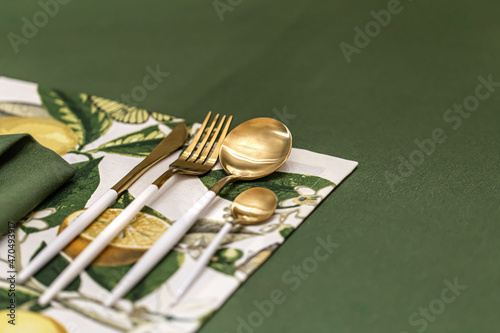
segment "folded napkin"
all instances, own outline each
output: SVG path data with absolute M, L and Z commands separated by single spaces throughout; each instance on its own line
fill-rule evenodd
M 30 307 L 30 311 L 40 311 L 70 330 L 80 327 L 90 332 L 195 332 L 255 270 L 259 268 L 286 239 L 356 166 L 356 162 L 294 148 L 285 164 L 276 172 L 261 179 L 237 182 L 225 188 L 209 207 L 203 211 L 197 222 L 171 253 L 164 258 L 125 298 L 119 308 L 106 308 L 101 301 L 126 273 L 137 259 L 163 231 L 182 216 L 211 186 L 226 174 L 218 163 L 210 173 L 200 177 L 177 175 L 162 187 L 163 194 L 142 211 L 119 238 L 58 296 L 54 304 L 42 309 L 28 303 L 37 298 L 43 290 L 40 285 L 48 286 L 67 265 L 70 259 L 110 221 L 104 216 L 63 251 L 66 255 L 60 255 L 33 277 L 38 283 L 27 286 L 16 285 L 17 306 Z M 64 159 L 74 165 L 77 173 L 66 186 L 36 208 L 29 218 L 24 220 L 16 232 L 22 258 L 16 263 L 22 267 L 43 247 L 55 238 L 58 231 L 74 219 L 75 212 L 89 206 L 151 151 L 179 120 L 173 117 L 144 110 L 94 96 L 44 88 L 32 83 L 0 78 L 0 111 L 12 118 L 0 118 L 0 130 L 12 130 L 12 123 L 19 128 L 31 130 L 33 135 L 52 133 L 57 130 L 59 135 L 48 142 L 59 148 Z M 251 187 L 265 187 L 274 191 L 278 198 L 278 208 L 273 216 L 263 224 L 233 229 L 225 238 L 204 273 L 176 307 L 169 308 L 169 300 L 193 267 L 197 259 L 219 230 L 231 217 L 229 208 L 238 194 Z M 121 195 L 107 216 L 117 213 L 136 197 L 177 158 L 178 154 L 173 154 L 157 164 Z M 9 306 L 8 293 L 10 282 L 0 277 L 0 309 Z M 321 255 L 327 257 L 335 245 L 334 240 L 322 235 L 314 240 L 325 247 Z M 7 236 L 0 239 L 0 259 L 7 253 Z M 6 260 L 0 260 L 0 270 L 7 270 Z M 276 285 L 285 291 L 288 285 Z
M 0 236 L 7 231 L 9 221 L 16 222 L 30 212 L 40 203 L 74 175 L 75 168 L 65 161 L 53 151 L 41 145 L 29 134 L 14 134 L 10 135 L 0 135 Z

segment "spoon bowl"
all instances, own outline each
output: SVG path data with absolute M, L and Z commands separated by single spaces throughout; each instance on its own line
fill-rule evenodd
M 277 198 L 273 191 L 261 187 L 257 187 L 244 191 L 236 197 L 231 207 L 231 212 L 234 218 L 233 224 L 239 223 L 245 225 L 251 225 L 260 223 L 268 219 L 274 212 L 277 206 Z
M 274 119 L 265 117 L 252 119 L 241 124 L 232 130 L 225 139 L 219 154 L 220 162 L 226 173 L 236 176 L 240 179 L 248 180 L 260 178 L 270 174 L 279 168 L 287 159 L 291 151 L 292 145 L 292 137 L 290 132 L 284 124 Z
M 261 178 L 272 173 L 282 166 L 289 157 L 292 147 L 292 137 L 290 132 L 286 126 L 279 121 L 272 118 L 261 117 L 249 120 L 241 124 L 232 130 L 226 137 L 221 147 L 219 155 L 219 160 L 222 167 L 228 175 L 217 182 L 210 190 L 217 194 L 228 184 L 234 181 L 241 180 L 251 180 Z

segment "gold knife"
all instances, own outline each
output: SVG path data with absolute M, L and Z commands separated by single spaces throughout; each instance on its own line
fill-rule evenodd
M 164 138 L 146 158 L 135 167 L 123 178 L 110 189 L 114 190 L 119 195 L 129 188 L 131 184 L 137 180 L 141 175 L 162 159 L 168 156 L 182 146 L 187 139 L 188 135 L 188 129 L 184 123 L 179 123 L 168 136 Z
M 188 135 L 188 129 L 184 123 L 179 123 L 153 150 L 150 154 L 110 189 L 83 212 L 75 221 L 70 224 L 47 246 L 22 270 L 18 276 L 18 282 L 23 283 L 39 270 L 65 247 L 101 214 L 106 209 L 114 203 L 120 194 L 130 187 L 137 179 L 154 165 L 181 147 L 187 139 Z

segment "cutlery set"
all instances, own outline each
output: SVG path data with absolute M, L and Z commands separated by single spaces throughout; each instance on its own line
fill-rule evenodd
M 179 219 L 152 245 L 119 282 L 104 302 L 106 306 L 111 306 L 125 295 L 138 283 L 174 248 L 196 221 L 199 215 L 211 203 L 224 187 L 233 182 L 251 180 L 264 177 L 274 172 L 287 160 L 292 148 L 292 137 L 287 127 L 277 120 L 270 118 L 256 118 L 245 122 L 236 127 L 228 134 L 233 116 L 228 117 L 216 115 L 210 124 L 211 112 L 209 112 L 198 131 L 187 147 L 174 162 L 170 164 L 169 169 L 160 176 L 135 199 L 91 242 L 52 283 L 39 298 L 38 303 L 43 306 L 48 304 L 54 297 L 77 277 L 122 231 L 146 205 L 159 197 L 161 187 L 175 174 L 199 176 L 209 172 L 219 159 L 220 164 L 227 175 L 213 186 Z M 18 277 L 21 283 L 26 281 L 69 244 L 117 200 L 120 194 L 130 187 L 137 179 L 154 165 L 184 145 L 189 135 L 185 124 L 180 123 L 158 145 L 150 154 L 115 185 L 107 191 L 70 224 L 21 271 Z M 264 222 L 273 214 L 278 201 L 272 191 L 261 188 L 253 188 L 238 195 L 231 207 L 231 212 L 235 220 L 223 226 L 213 241 L 205 250 L 193 269 L 170 301 L 170 305 L 175 305 L 200 275 L 224 237 L 235 224 L 254 224 Z

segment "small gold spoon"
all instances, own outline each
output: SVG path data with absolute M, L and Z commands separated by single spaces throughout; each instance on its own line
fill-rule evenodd
M 172 306 L 176 304 L 199 276 L 210 260 L 225 236 L 232 228 L 235 224 L 248 225 L 252 225 L 262 223 L 272 216 L 277 206 L 277 196 L 270 190 L 265 188 L 257 187 L 245 191 L 238 195 L 231 206 L 231 210 L 234 220 L 225 224 L 218 233 L 214 239 L 204 251 L 202 255 L 197 261 L 195 266 L 191 271 L 175 294 L 170 304 Z

